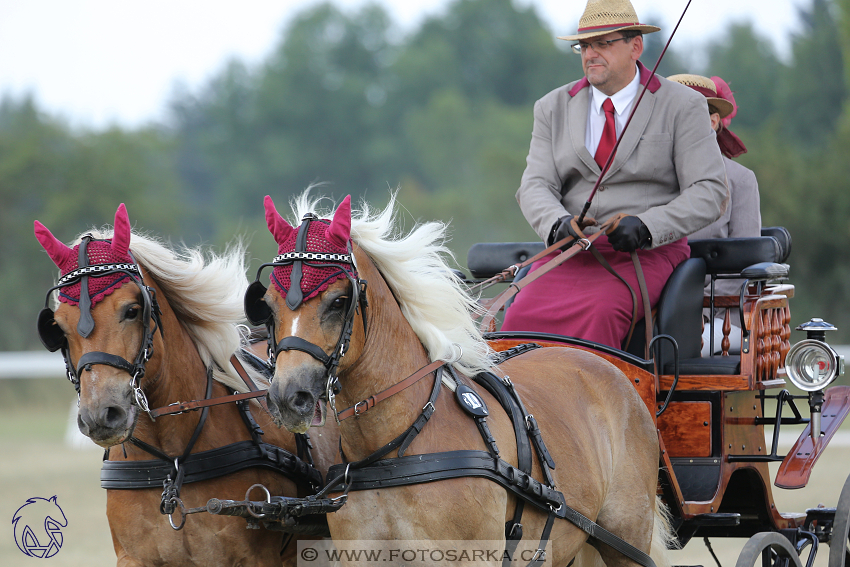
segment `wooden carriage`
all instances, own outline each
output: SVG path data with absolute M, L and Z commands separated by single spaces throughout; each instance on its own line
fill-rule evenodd
M 791 236 L 782 228 L 767 228 L 760 238 L 691 241 L 691 257 L 674 271 L 653 314 L 653 335 L 671 336 L 678 348 L 678 361 L 669 340 L 658 340 L 647 357 L 640 321 L 630 344 L 622 351 L 575 338 L 534 333 L 492 333 L 487 336 L 495 350 L 504 350 L 526 342 L 591 350 L 615 364 L 630 378 L 656 420 L 662 457 L 659 489 L 672 513 L 678 542 L 683 546 L 693 537 L 750 537 L 737 565 L 752 565 L 760 558 L 768 564 L 801 565 L 800 555 L 808 545 L 812 559 L 819 543 L 830 543 L 830 567 L 850 566 L 850 477 L 845 485 L 836 508 L 815 508 L 803 513 L 781 513 L 774 502 L 768 463 L 782 461 L 773 484 L 784 489 L 805 487 L 813 466 L 850 410 L 850 386 L 838 386 L 794 396 L 785 388 L 788 375 L 785 361 L 791 349 L 790 301 L 795 287 L 787 282 Z M 542 251 L 542 243 L 491 243 L 475 245 L 469 252 L 468 265 L 474 279 L 487 278 Z M 704 309 L 725 309 L 719 355 L 701 357 Z M 805 428 L 786 456 L 776 454 L 780 426 L 796 424 Z M 714 281 L 727 278 L 745 279 L 741 296 L 714 296 Z M 810 419 L 803 417 L 794 402 L 807 399 L 822 433 L 812 437 Z M 827 352 L 822 323 L 813 319 L 808 338 L 822 342 Z M 741 352 L 730 352 L 730 333 L 741 334 Z M 835 354 L 835 374 L 843 372 L 843 361 Z M 766 440 L 764 425 L 774 426 L 772 440 Z M 703 293 L 707 276 L 712 283 L 708 297 Z

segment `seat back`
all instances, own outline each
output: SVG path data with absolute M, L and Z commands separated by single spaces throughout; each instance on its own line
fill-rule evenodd
M 662 291 L 656 310 L 655 324 L 653 336 L 661 334 L 671 335 L 678 345 L 680 360 L 700 357 L 701 344 L 703 291 L 706 272 L 706 264 L 702 258 L 690 258 L 680 264 L 675 268 Z M 637 325 L 626 351 L 637 356 L 643 357 L 645 346 L 645 320 L 640 320 Z M 657 341 L 661 345 L 659 358 L 662 368 L 673 361 L 673 350 L 668 341 Z

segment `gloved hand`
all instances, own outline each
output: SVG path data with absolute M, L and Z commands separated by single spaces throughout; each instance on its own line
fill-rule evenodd
M 585 237 L 580 231 L 589 226 L 595 226 L 597 223 L 595 219 L 591 217 L 585 217 L 580 226 L 579 226 L 577 217 L 568 214 L 560 218 L 554 223 L 547 242 L 547 247 L 569 236 L 576 240 Z
M 608 232 L 608 239 L 613 248 L 618 251 L 630 252 L 648 245 L 652 239 L 649 230 L 643 222 L 637 216 L 624 216 Z

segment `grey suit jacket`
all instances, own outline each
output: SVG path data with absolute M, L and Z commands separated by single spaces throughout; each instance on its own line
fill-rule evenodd
M 601 222 L 620 212 L 638 216 L 648 228 L 652 237 L 651 247 L 657 247 L 677 240 L 709 225 L 725 211 L 729 196 L 722 157 L 710 124 L 705 97 L 688 87 L 656 76 L 652 81 L 623 137 L 612 165 L 600 186 L 588 214 Z M 586 78 L 550 92 L 535 103 L 533 132 L 526 167 L 516 196 L 523 214 L 540 237 L 545 241 L 555 221 L 563 215 L 580 213 L 600 172 L 600 168 L 585 147 L 585 133 L 591 92 Z M 638 62 L 642 84 L 646 84 L 651 72 Z
M 728 158 L 723 157 L 726 169 L 730 192 L 730 203 L 723 215 L 715 222 L 691 235 L 688 239 L 733 238 L 758 237 L 761 233 L 760 201 L 757 181 L 755 175 L 751 170 Z M 743 280 L 716 280 L 715 295 L 737 295 L 740 291 Z M 707 283 L 705 292 L 709 294 L 710 289 Z

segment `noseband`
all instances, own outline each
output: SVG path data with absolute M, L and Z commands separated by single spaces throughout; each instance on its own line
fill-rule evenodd
M 360 310 L 365 334 L 367 327 L 366 309 L 367 305 L 366 291 L 367 282 L 358 276 L 349 239 L 348 254 L 309 252 L 305 249 L 310 222 L 327 222 L 308 212 L 303 218 L 298 230 L 295 250 L 275 257 L 272 262 L 263 264 L 259 267 L 255 281 L 248 288 L 245 295 L 245 310 L 247 318 L 252 325 L 265 325 L 268 330 L 268 341 L 269 365 L 274 369 L 278 355 L 284 351 L 296 350 L 307 353 L 326 367 L 325 390 L 327 398 L 335 415 L 335 397 L 341 389 L 337 374 L 338 365 L 349 347 L 356 312 Z M 351 293 L 348 299 L 342 330 L 333 351 L 329 354 L 317 345 L 296 336 L 288 336 L 275 343 L 275 326 L 272 311 L 263 299 L 267 289 L 259 280 L 265 267 L 279 267 L 292 265 L 290 284 L 286 297 L 286 303 L 290 310 L 296 309 L 304 301 L 300 283 L 304 266 L 319 268 L 337 267 L 340 273 L 344 274 L 351 284 Z M 341 266 L 350 266 L 350 271 Z
M 145 373 L 145 364 L 153 354 L 153 337 L 157 329 L 164 338 L 160 312 L 154 288 L 145 285 L 141 276 L 141 271 L 131 252 L 127 252 L 134 262 L 90 265 L 87 250 L 89 243 L 95 239 L 90 235 L 85 235 L 80 243 L 78 268 L 61 277 L 57 284 L 49 289 L 46 295 L 45 304 L 38 317 L 37 327 L 40 340 L 49 351 L 54 352 L 61 349 L 65 363 L 67 377 L 74 386 L 79 398 L 80 390 L 80 376 L 84 370 L 91 371 L 93 365 L 100 364 L 126 371 L 131 376 L 130 383 L 133 394 L 133 403 L 142 410 L 149 413 L 148 401 L 140 385 Z M 143 335 L 138 353 L 132 363 L 120 356 L 98 351 L 89 352 L 81 356 L 75 368 L 71 362 L 67 339 L 55 321 L 53 310 L 49 307 L 50 297 L 55 290 L 80 282 L 81 286 L 79 303 L 80 317 L 76 331 L 86 339 L 94 329 L 95 324 L 91 312 L 91 301 L 88 290 L 88 278 L 109 276 L 114 274 L 124 274 L 139 287 L 142 298 L 142 313 Z M 154 322 L 153 329 L 150 324 L 152 318 Z

